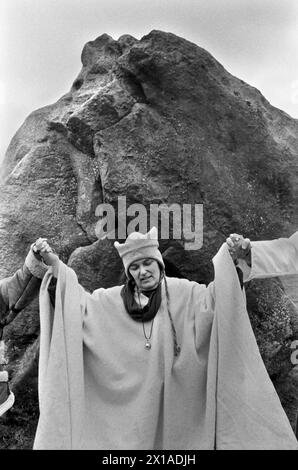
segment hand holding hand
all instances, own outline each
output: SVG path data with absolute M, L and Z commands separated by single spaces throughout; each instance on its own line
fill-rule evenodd
M 58 255 L 54 253 L 53 249 L 51 247 L 48 243 L 46 238 L 38 238 L 34 244 L 32 248 L 33 251 L 38 260 L 42 260 L 41 259 L 48 265 L 54 265 L 57 263 L 59 259 Z
M 250 266 L 251 262 L 251 244 L 250 239 L 246 238 L 245 238 L 241 235 L 237 234 L 233 233 L 235 234 L 230 234 L 230 235 L 226 240 L 226 242 L 228 246 L 228 248 L 233 260 L 244 259 Z

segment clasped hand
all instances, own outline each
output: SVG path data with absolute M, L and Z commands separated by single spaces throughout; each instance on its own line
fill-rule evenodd
M 226 242 L 228 246 L 229 251 L 234 261 L 241 259 L 245 260 L 250 266 L 251 262 L 251 244 L 250 239 L 246 238 L 245 238 L 241 235 L 237 234 L 233 233 L 235 234 L 230 234 L 230 235 L 226 240 Z
M 58 255 L 57 255 L 48 243 L 46 238 L 38 238 L 34 244 L 33 245 L 32 249 L 37 259 L 42 260 L 48 265 L 54 265 L 59 259 Z

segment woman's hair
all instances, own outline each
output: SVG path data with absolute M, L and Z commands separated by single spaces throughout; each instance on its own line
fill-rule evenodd
M 173 319 L 170 308 L 170 299 L 167 282 L 166 277 L 165 275 L 164 277 L 165 289 L 167 306 L 167 310 L 169 317 L 170 320 L 173 337 L 174 345 L 174 356 L 178 356 L 180 352 L 180 348 L 181 349 L 178 343 L 177 335 Z

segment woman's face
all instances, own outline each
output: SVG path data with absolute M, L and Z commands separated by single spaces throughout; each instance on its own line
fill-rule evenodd
M 159 265 L 157 261 L 151 258 L 145 258 L 136 261 L 131 264 L 129 268 L 129 272 L 133 278 L 137 286 L 141 290 L 150 290 L 154 289 L 158 285 L 160 278 L 160 269 Z

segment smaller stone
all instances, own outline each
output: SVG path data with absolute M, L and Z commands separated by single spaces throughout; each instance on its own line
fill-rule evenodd
M 148 340 L 145 345 L 145 348 L 148 350 L 152 349 L 151 348 L 151 344 Z

